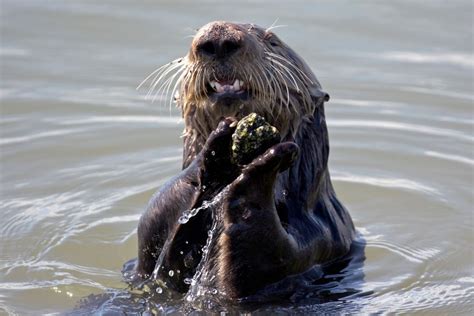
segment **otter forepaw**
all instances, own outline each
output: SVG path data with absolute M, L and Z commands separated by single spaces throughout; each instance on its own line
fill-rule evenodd
M 228 158 L 230 162 L 230 151 L 232 139 L 232 135 L 235 130 L 237 123 L 236 119 L 231 117 L 227 117 L 229 118 L 222 119 L 215 130 L 211 133 L 202 151 L 204 158 L 208 159 L 213 161 L 219 159 Z
M 231 151 L 232 135 L 237 125 L 236 119 L 230 117 L 222 119 L 215 130 L 210 135 L 206 143 L 201 152 L 202 158 L 202 163 L 201 167 L 202 171 L 201 177 L 204 185 L 208 185 L 214 183 L 229 184 L 236 176 L 237 168 L 231 161 Z
M 273 146 L 264 153 L 256 158 L 248 165 L 244 168 L 243 173 L 246 173 L 250 175 L 256 175 L 257 173 L 274 171 L 281 172 L 289 168 L 293 163 L 296 159 L 299 153 L 299 147 L 296 143 L 292 142 L 284 142 Z

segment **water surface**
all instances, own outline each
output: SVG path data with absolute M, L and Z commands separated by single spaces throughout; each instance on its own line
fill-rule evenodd
M 211 1 L 192 3 L 181 1 L 58 1 L 6 0 L 1 3 L 1 83 L 0 152 L 1 156 L 0 311 L 21 314 L 65 313 L 74 309 L 79 300 L 91 294 L 126 293 L 120 270 L 123 263 L 137 254 L 136 228 L 138 219 L 153 192 L 180 169 L 182 120 L 178 111 L 159 98 L 153 103 L 144 99 L 145 93 L 134 88 L 156 67 L 184 54 L 197 27 L 216 19 L 251 22 L 270 27 L 278 17 L 276 33 L 299 53 L 313 69 L 332 99 L 326 106 L 331 145 L 330 168 L 337 194 L 352 214 L 355 224 L 366 240 L 366 258 L 362 268 L 363 281 L 355 284 L 366 295 L 328 303 L 264 307 L 263 311 L 393 313 L 468 314 L 472 311 L 474 293 L 473 244 L 473 80 L 472 3 L 468 1 L 379 1 L 375 2 L 323 1 L 313 4 L 303 1 L 269 3 L 262 1 L 227 4 Z

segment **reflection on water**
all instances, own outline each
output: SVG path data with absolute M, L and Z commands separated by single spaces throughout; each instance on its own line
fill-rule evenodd
M 163 95 L 152 103 L 134 89 L 153 69 L 185 54 L 195 28 L 215 19 L 256 22 L 261 25 L 284 24 L 274 31 L 305 58 L 332 97 L 326 108 L 331 145 L 330 168 L 338 195 L 350 212 L 365 242 L 365 260 L 355 260 L 321 280 L 313 270 L 304 284 L 312 289 L 314 296 L 302 297 L 259 306 L 247 301 L 247 310 L 281 314 L 289 310 L 303 313 L 409 313 L 468 314 L 472 309 L 474 287 L 472 242 L 473 238 L 473 109 L 472 4 L 468 1 L 385 1 L 358 3 L 323 1 L 311 5 L 304 1 L 216 5 L 212 0 L 195 4 L 179 1 L 144 2 L 122 1 L 59 1 L 5 0 L 1 8 L 0 156 L 2 225 L 0 231 L 0 310 L 20 314 L 64 313 L 73 311 L 98 312 L 189 311 L 203 307 L 187 304 L 161 287 L 148 295 L 128 290 L 121 274 L 122 264 L 137 254 L 136 228 L 138 219 L 152 193 L 180 169 L 182 120 L 177 109 L 170 109 Z
M 364 291 L 364 275 L 363 270 L 365 241 L 360 237 L 355 241 L 349 254 L 344 258 L 333 264 L 325 266 L 317 266 L 300 275 L 289 277 L 265 288 L 258 293 L 240 300 L 237 304 L 223 300 L 216 289 L 204 286 L 206 278 L 212 277 L 208 272 L 204 263 L 214 241 L 213 236 L 216 228 L 215 224 L 210 231 L 208 241 L 203 249 L 203 259 L 194 278 L 183 281 L 191 286 L 187 294 L 177 293 L 168 288 L 164 279 L 157 279 L 137 282 L 133 277 L 136 260 L 131 260 L 125 264 L 123 272 L 125 280 L 129 283 L 128 291 L 118 290 L 103 294 L 89 296 L 83 299 L 70 315 L 116 311 L 132 313 L 145 311 L 152 314 L 170 313 L 187 314 L 192 312 L 237 313 L 247 312 L 270 313 L 286 312 L 315 313 L 321 312 L 330 313 L 357 313 L 361 310 L 360 300 L 374 293 L 370 290 Z M 172 277 L 175 271 L 170 270 L 164 272 Z M 161 264 L 157 264 L 157 269 L 162 268 Z M 170 245 L 164 245 L 164 251 Z

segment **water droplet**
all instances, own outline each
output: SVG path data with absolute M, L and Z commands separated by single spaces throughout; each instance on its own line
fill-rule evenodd
M 189 242 L 187 241 L 185 241 L 185 244 L 189 244 Z
M 208 230 L 208 237 L 211 237 L 213 233 L 212 230 Z
M 189 217 L 185 215 L 182 215 L 178 220 L 179 223 L 181 224 L 185 224 L 189 221 Z
M 180 251 L 180 254 L 183 255 L 185 253 L 182 251 Z
M 211 294 L 216 295 L 218 292 L 218 290 L 214 288 L 214 289 L 211 290 Z
M 156 290 L 157 293 L 160 294 L 164 291 L 163 290 L 161 287 L 157 287 Z
M 168 273 L 170 277 L 173 277 L 174 275 L 174 271 L 173 270 L 169 270 L 169 273 Z
M 192 283 L 192 279 L 190 278 L 185 278 L 183 282 L 186 284 L 188 284 L 188 285 Z
M 283 189 L 282 194 L 284 197 L 288 196 L 288 191 L 286 190 L 284 190 Z
M 215 151 L 211 151 L 211 155 L 214 156 L 215 156 L 216 152 L 215 154 Z
M 180 270 L 175 271 L 179 274 L 180 274 Z

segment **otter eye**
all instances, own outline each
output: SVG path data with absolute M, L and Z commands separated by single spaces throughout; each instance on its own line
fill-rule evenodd
M 275 38 L 275 37 L 272 32 L 267 32 L 264 37 L 265 41 L 266 39 L 272 47 L 277 47 L 279 46 L 278 42 Z

